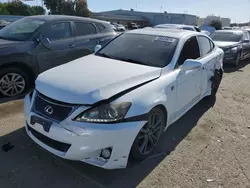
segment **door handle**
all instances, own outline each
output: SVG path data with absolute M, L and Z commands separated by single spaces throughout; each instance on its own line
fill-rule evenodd
M 76 46 L 74 44 L 70 44 L 69 46 L 70 48 L 74 48 Z

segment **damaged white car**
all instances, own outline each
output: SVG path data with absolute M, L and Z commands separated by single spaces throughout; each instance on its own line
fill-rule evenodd
M 222 63 L 224 54 L 222 50 L 214 45 L 213 41 L 205 34 L 183 30 L 168 29 L 146 28 L 127 32 L 117 37 L 102 47 L 97 45 L 95 54 L 89 55 L 66 64 L 49 70 L 39 75 L 36 81 L 35 90 L 25 97 L 25 125 L 28 135 L 38 144 L 52 153 L 66 159 L 82 161 L 100 167 L 107 169 L 126 168 L 129 156 L 138 159 L 143 159 L 149 156 L 156 146 L 163 132 L 204 97 L 215 96 L 220 84 L 223 73 Z

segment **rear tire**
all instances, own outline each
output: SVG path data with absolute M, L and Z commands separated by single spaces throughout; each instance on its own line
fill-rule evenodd
M 22 69 L 14 67 L 7 67 L 9 68 L 4 68 L 1 70 L 0 71 L 0 94 L 4 96 L 5 97 L 14 97 L 23 94 L 30 88 L 31 84 L 31 80 L 28 75 L 28 74 L 23 71 Z
M 141 160 L 145 159 L 150 156 L 150 155 L 158 144 L 161 134 L 162 134 L 165 123 L 165 113 L 158 107 L 156 107 L 151 110 L 148 117 L 148 122 L 145 124 L 136 137 L 131 149 L 131 153 L 132 158 L 139 160 Z

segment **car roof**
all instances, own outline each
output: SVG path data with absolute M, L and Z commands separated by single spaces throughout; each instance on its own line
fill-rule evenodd
M 175 24 L 158 24 L 160 25 L 156 25 L 156 27 L 160 27 L 158 26 L 164 27 L 168 27 L 168 26 L 172 27 L 181 28 L 186 27 L 193 28 L 194 26 L 189 25 Z
M 149 28 L 138 29 L 129 31 L 126 33 L 137 34 L 154 35 L 164 36 L 176 38 L 181 38 L 183 35 L 193 33 L 195 32 L 187 30 L 173 29 L 167 29 L 167 30 L 163 28 L 155 28 L 147 27 Z
M 34 16 L 30 16 L 22 18 L 23 19 L 31 19 L 29 18 L 40 19 L 46 21 L 63 21 L 67 20 L 71 21 L 69 20 L 78 21 L 93 21 L 103 23 L 108 23 L 107 21 L 103 21 L 95 19 L 82 17 L 73 16 L 63 15 L 38 15 Z

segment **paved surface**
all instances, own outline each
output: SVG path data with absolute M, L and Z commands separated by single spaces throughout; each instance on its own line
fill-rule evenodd
M 11 150 L 7 152 L 0 151 L 0 188 L 34 188 L 32 187 L 61 188 L 86 188 L 90 187 L 97 188 L 105 187 L 118 188 L 127 187 L 158 188 L 192 188 L 250 188 L 250 83 L 250 66 L 246 61 L 239 69 L 229 68 L 225 68 L 225 75 L 218 93 L 215 103 L 210 103 L 204 100 L 199 103 L 182 118 L 168 129 L 168 130 L 163 136 L 160 144 L 155 153 L 155 155 L 140 164 L 131 162 L 128 169 L 108 171 L 77 162 L 73 162 L 60 159 L 48 153 L 35 144 L 26 136 L 23 126 L 23 100 L 1 104 L 0 106 L 0 144 L 11 142 L 15 147 Z

